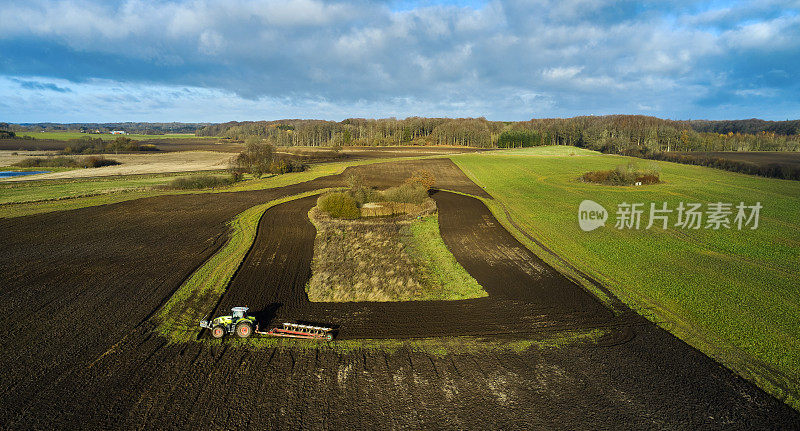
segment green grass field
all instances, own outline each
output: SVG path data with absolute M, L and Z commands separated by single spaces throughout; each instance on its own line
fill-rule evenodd
M 451 156 L 452 160 L 469 176 L 509 209 L 511 216 L 521 227 L 576 267 L 601 281 L 631 307 L 774 394 L 797 406 L 800 370 L 800 280 L 798 273 L 800 251 L 800 183 L 738 174 L 707 168 L 594 153 L 570 147 L 544 147 L 482 154 Z M 754 204 L 759 200 L 763 206 L 758 230 L 690 230 L 653 228 L 645 230 L 650 201 L 673 209 L 681 202 L 721 202 Z M 586 171 L 610 169 L 631 162 L 643 167 L 656 166 L 661 172 L 662 184 L 636 187 L 605 186 L 580 182 L 576 179 Z M 608 225 L 589 232 L 582 231 L 578 224 L 578 206 L 586 198 L 602 204 L 609 213 Z M 638 230 L 618 230 L 614 225 L 618 203 L 646 203 L 642 227 Z M 670 223 L 677 221 L 674 213 Z
M 20 182 L 10 182 L 0 183 L 0 204 L 35 202 L 62 199 L 66 199 L 122 192 L 142 191 L 158 185 L 166 184 L 173 179 L 187 174 L 173 174 L 166 174 L 120 176 L 55 180 L 35 180 Z
M 75 132 L 19 132 L 17 136 L 29 136 L 38 139 L 61 140 L 68 141 L 66 140 L 85 138 L 83 137 L 100 138 L 107 140 L 113 140 L 120 136 L 125 136 L 131 139 L 136 140 L 161 139 L 183 139 L 190 138 L 203 139 L 203 137 L 198 137 L 193 134 L 175 134 L 153 135 L 130 134 L 124 135 L 117 135 L 108 133 L 94 134 Z M 210 137 L 206 139 L 214 140 L 218 138 Z

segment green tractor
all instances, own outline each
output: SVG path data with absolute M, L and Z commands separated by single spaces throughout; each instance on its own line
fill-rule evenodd
M 247 316 L 248 307 L 233 307 L 231 310 L 231 315 L 221 316 L 210 321 L 204 320 L 200 322 L 200 327 L 210 329 L 213 338 L 221 338 L 225 335 L 235 333 L 238 338 L 249 338 L 257 328 L 255 316 Z

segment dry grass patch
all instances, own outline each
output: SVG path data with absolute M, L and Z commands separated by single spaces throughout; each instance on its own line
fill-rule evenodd
M 306 289 L 310 300 L 314 302 L 349 302 L 370 301 L 375 302 L 398 301 L 462 299 L 488 296 L 479 284 L 458 263 L 446 247 L 439 234 L 435 215 L 435 202 L 431 199 L 418 206 L 422 211 L 388 218 L 372 218 L 353 220 L 344 220 L 332 218 L 315 207 L 308 214 L 317 229 L 311 278 Z M 423 219 L 416 218 L 423 213 L 430 216 Z
M 121 163 L 115 166 L 105 166 L 89 170 L 81 169 L 38 175 L 36 179 L 59 179 L 127 175 L 181 172 L 227 169 L 231 157 L 230 153 L 220 153 L 208 151 L 187 151 L 183 152 L 148 154 L 129 154 L 107 155 L 111 158 Z M 16 163 L 28 157 L 13 156 Z M 12 181 L 29 180 L 24 178 L 8 180 Z

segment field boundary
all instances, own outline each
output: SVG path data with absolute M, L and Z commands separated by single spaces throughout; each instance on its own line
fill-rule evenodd
M 542 240 L 538 240 L 516 223 L 504 203 L 495 197 L 490 200 L 460 192 L 443 190 L 470 196 L 481 200 L 508 231 L 533 252 L 567 276 L 580 284 L 594 294 L 603 293 L 598 298 L 609 306 L 616 303 L 618 307 L 612 307 L 615 313 L 627 310 L 645 318 L 740 376 L 752 382 L 766 392 L 782 401 L 796 410 L 800 411 L 800 382 L 731 344 L 723 339 L 705 331 L 698 330 L 675 313 L 665 309 L 659 304 L 648 297 L 619 289 L 612 290 L 613 281 L 599 273 L 594 277 L 579 269 L 547 247 Z M 466 175 L 481 188 L 485 188 L 472 173 L 458 166 Z M 576 277 L 570 268 L 587 278 Z M 612 281 L 606 285 L 600 282 L 601 279 Z M 589 272 L 596 273 L 595 269 L 587 268 Z M 610 302 L 605 302 L 604 297 L 608 298 Z M 504 213 L 498 214 L 501 208 Z

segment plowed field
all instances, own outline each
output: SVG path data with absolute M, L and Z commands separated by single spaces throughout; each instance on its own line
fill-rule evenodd
M 529 336 L 550 329 L 610 327 L 615 342 L 527 350 L 519 353 L 507 350 L 432 354 L 401 348 L 395 351 L 350 351 L 281 348 L 258 350 L 200 343 L 171 345 L 154 333 L 149 319 L 190 274 L 220 247 L 227 235 L 226 221 L 247 208 L 280 197 L 343 183 L 339 175 L 279 189 L 251 192 L 164 196 L 63 212 L 0 220 L 0 269 L 4 277 L 0 290 L 0 347 L 0 429 L 148 428 L 153 429 L 227 429 L 241 427 L 258 429 L 529 428 L 800 428 L 800 415 L 664 331 L 627 313 L 617 318 L 590 295 L 548 267 L 503 230 L 480 201 L 449 193 L 436 193 L 442 236 L 458 260 L 489 291 L 489 297 L 468 301 L 376 304 L 311 304 L 302 291 L 309 272 L 314 232 L 305 215 L 314 198 L 296 200 L 269 209 L 261 220 L 255 244 L 218 306 L 220 310 L 234 304 L 251 306 L 263 321 L 272 318 L 317 321 L 338 325 L 340 338 L 403 338 L 427 336 L 480 335 L 482 339 Z M 449 161 L 436 159 L 350 168 L 390 186 L 418 167 L 433 171 L 438 187 L 486 196 Z

